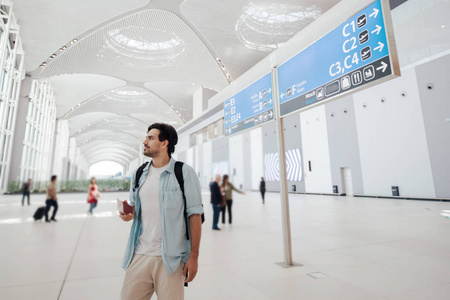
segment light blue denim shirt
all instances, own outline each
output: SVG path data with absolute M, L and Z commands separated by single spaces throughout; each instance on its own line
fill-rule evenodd
M 159 190 L 159 202 L 162 224 L 162 259 L 167 272 L 171 275 L 177 270 L 181 262 L 186 263 L 190 256 L 191 248 L 190 241 L 186 237 L 186 227 L 184 219 L 184 206 L 182 193 L 174 172 L 175 160 L 171 157 L 166 170 L 160 175 Z M 136 170 L 133 173 L 130 185 L 129 201 L 130 205 L 135 207 L 135 214 L 132 225 L 127 246 L 122 264 L 122 268 L 126 270 L 129 266 L 131 262 L 137 246 L 139 237 L 142 233 L 141 210 L 141 200 L 139 196 L 139 190 L 147 178 L 150 162 L 144 169 L 139 181 L 139 187 L 134 190 Z M 187 206 L 186 211 L 188 217 L 194 214 L 202 214 L 203 210 L 200 184 L 194 169 L 188 165 L 183 164 L 183 169 L 184 187 Z

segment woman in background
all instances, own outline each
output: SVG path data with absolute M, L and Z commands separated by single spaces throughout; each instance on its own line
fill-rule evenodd
M 96 181 L 95 177 L 92 177 L 88 186 L 88 194 L 87 201 L 90 205 L 90 207 L 88 213 L 92 215 L 93 214 L 93 210 L 97 205 L 100 195 Z
M 225 204 L 222 208 L 221 210 L 222 214 L 222 222 L 224 225 L 225 221 L 225 211 L 227 207 L 228 209 L 228 214 L 229 224 L 232 224 L 232 212 L 231 210 L 233 201 L 232 198 L 232 191 L 234 190 L 239 193 L 244 194 L 246 193 L 234 187 L 234 185 L 230 182 L 229 181 L 229 176 L 225 174 L 223 177 L 222 181 L 222 185 L 221 187 L 224 193 Z

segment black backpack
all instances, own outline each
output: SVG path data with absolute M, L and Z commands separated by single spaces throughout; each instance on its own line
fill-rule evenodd
M 189 239 L 188 220 L 187 216 L 186 207 L 186 199 L 184 189 L 184 179 L 182 173 L 183 162 L 177 161 L 175 163 L 175 174 L 181 190 L 182 192 L 184 203 L 184 216 L 186 228 L 186 237 L 188 241 Z M 135 179 L 135 186 L 133 187 L 133 191 L 135 191 L 139 186 L 139 180 L 142 174 L 145 167 L 147 166 L 148 162 L 146 162 L 143 164 L 137 169 Z M 202 213 L 201 216 L 202 224 L 205 220 L 204 213 Z

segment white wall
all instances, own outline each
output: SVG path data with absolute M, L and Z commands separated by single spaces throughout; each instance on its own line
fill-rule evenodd
M 330 159 L 327 128 L 326 124 L 325 107 L 322 105 L 301 113 L 300 116 L 303 151 L 303 157 L 305 176 L 305 188 L 307 193 L 332 193 L 332 185 Z M 308 161 L 311 161 L 311 173 L 309 170 Z
M 191 166 L 194 166 L 194 148 L 189 148 L 187 151 L 186 159 L 186 163 Z
M 435 193 L 426 137 L 416 77 L 414 68 L 404 72 L 401 77 L 385 83 L 381 86 L 377 86 L 355 94 L 354 101 L 362 171 L 364 190 L 367 195 L 376 195 L 391 196 L 391 186 L 399 186 L 400 196 L 423 197 L 435 197 Z M 400 95 L 405 92 L 405 96 Z M 366 103 L 366 108 L 362 107 Z
M 249 164 L 244 162 L 244 157 L 243 153 L 244 149 L 243 142 L 243 134 L 239 134 L 229 138 L 229 159 L 230 165 L 229 174 L 230 181 L 238 188 L 244 184 L 244 168 Z M 234 169 L 236 170 L 236 175 L 232 174 Z
M 211 178 L 213 178 L 212 169 L 212 142 L 210 141 L 206 142 L 202 145 L 203 149 L 203 178 L 200 179 L 203 188 L 205 188 L 209 187 L 209 183 Z
M 250 131 L 250 142 L 251 164 L 251 172 L 252 176 L 251 181 L 251 186 L 252 190 L 259 190 L 260 177 L 264 177 L 264 165 L 263 150 L 262 131 L 262 127 L 258 127 Z

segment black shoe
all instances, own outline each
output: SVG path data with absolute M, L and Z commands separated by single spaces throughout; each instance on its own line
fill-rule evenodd
M 218 228 L 213 228 L 213 230 L 219 230 L 220 231 L 222 229 Z
M 58 221 L 54 218 L 53 218 L 50 220 L 56 222 Z
M 45 222 L 50 222 L 50 220 L 45 220 Z

